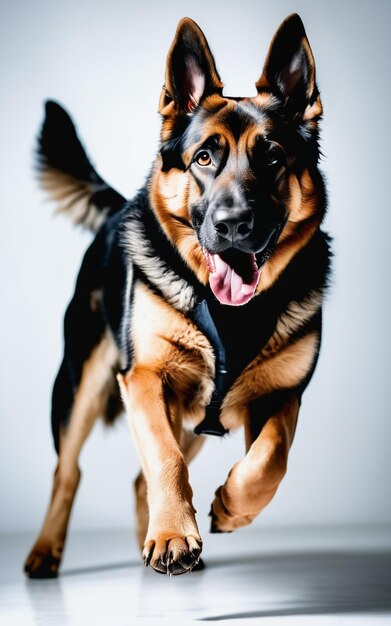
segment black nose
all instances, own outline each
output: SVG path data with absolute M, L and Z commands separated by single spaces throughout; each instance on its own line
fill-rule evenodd
M 236 210 L 233 208 L 220 207 L 213 212 L 212 217 L 212 222 L 216 231 L 222 238 L 234 241 L 242 240 L 247 237 L 252 230 L 254 222 L 252 214 L 250 211 Z

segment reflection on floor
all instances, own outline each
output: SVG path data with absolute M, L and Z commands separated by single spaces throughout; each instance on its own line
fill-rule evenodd
M 27 581 L 22 575 L 20 567 L 34 537 L 25 535 L 0 535 L 1 568 L 0 573 L 0 623 L 5 626 L 74 626 L 182 624 L 213 622 L 221 624 L 256 624 L 289 625 L 345 624 L 370 626 L 377 623 L 391 624 L 391 527 L 313 529 L 244 529 L 235 534 L 206 536 L 203 551 L 206 567 L 204 571 L 171 578 L 156 574 L 152 570 L 143 568 L 131 531 L 74 532 L 70 535 L 61 577 L 51 581 Z

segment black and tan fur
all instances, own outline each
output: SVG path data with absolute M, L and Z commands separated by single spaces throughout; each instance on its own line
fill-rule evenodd
M 48 101 L 39 146 L 41 181 L 60 203 L 60 208 L 98 234 L 84 257 L 73 298 L 66 313 L 64 358 L 53 390 L 52 423 L 58 458 L 50 506 L 40 534 L 24 566 L 29 577 L 48 577 L 57 575 L 66 536 L 67 526 L 79 479 L 78 456 L 98 416 L 112 422 L 124 403 L 142 468 L 136 483 L 138 538 L 145 562 L 158 571 L 179 575 L 196 567 L 202 548 L 186 467 L 206 439 L 192 432 L 202 422 L 214 392 L 217 356 L 213 342 L 194 316 L 200 302 L 205 302 L 226 352 L 229 383 L 221 400 L 219 421 L 226 430 L 244 427 L 247 454 L 233 466 L 224 484 L 216 490 L 211 510 L 212 532 L 229 532 L 251 522 L 271 500 L 285 472 L 303 392 L 314 371 L 320 347 L 322 303 L 329 270 L 328 238 L 320 229 L 326 206 L 324 183 L 319 168 L 318 122 L 323 111 L 316 83 L 313 56 L 300 18 L 293 14 L 281 25 L 274 38 L 254 98 L 227 98 L 205 37 L 195 23 L 186 18 L 180 22 L 167 61 L 166 78 L 158 109 L 162 117 L 161 146 L 144 189 L 129 203 L 105 183 L 90 164 L 69 117 L 59 105 Z M 239 267 L 251 257 L 262 270 L 250 300 L 241 306 L 222 305 L 209 288 L 210 254 L 220 257 L 243 278 L 248 270 Z

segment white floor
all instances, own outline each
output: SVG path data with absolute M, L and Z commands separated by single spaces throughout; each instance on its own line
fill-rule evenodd
M 48 581 L 29 581 L 22 575 L 22 564 L 34 535 L 0 535 L 0 625 L 5 626 L 104 626 L 115 626 L 213 623 L 226 624 L 298 625 L 302 626 L 337 625 L 371 626 L 378 623 L 391 624 L 391 527 L 364 528 L 282 529 L 277 530 L 247 529 L 228 535 L 205 536 L 203 555 L 207 566 L 205 570 L 170 578 L 143 567 L 131 531 L 71 532 L 60 579 Z

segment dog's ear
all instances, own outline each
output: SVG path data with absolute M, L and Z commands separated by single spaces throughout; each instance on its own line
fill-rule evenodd
M 159 104 L 159 112 L 165 116 L 179 115 L 189 113 L 198 105 L 202 98 L 213 93 L 222 93 L 223 85 L 216 69 L 213 57 L 205 37 L 203 33 L 196 23 L 189 18 L 183 18 L 178 25 L 176 33 L 167 58 L 165 81 Z
M 294 116 L 298 115 L 308 120 L 318 116 L 323 112 L 315 79 L 315 63 L 311 48 L 306 35 L 303 23 L 298 14 L 292 14 L 286 18 L 275 34 L 270 46 L 262 74 L 256 85 L 258 93 L 271 92 L 282 101 L 288 113 Z

